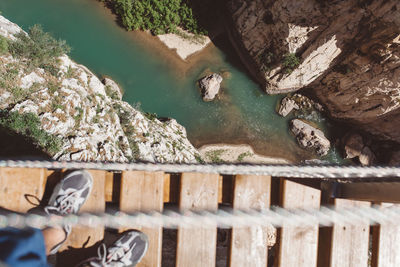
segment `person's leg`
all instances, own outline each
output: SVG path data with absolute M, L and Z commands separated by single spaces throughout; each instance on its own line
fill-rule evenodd
M 41 230 L 33 228 L 17 229 L 8 227 L 0 230 L 0 263 L 3 262 L 12 267 L 25 267 L 48 266 L 46 256 L 47 255 L 56 253 L 59 248 L 67 238 L 71 230 L 70 226 L 62 227 L 51 227 Z M 51 220 L 59 216 L 77 213 L 88 197 L 90 193 L 93 183 L 91 175 L 85 171 L 74 171 L 63 178 L 55 188 L 48 204 L 45 208 L 46 213 L 50 215 L 49 219 Z
M 50 227 L 42 230 L 42 233 L 44 241 L 46 253 L 46 255 L 50 255 L 51 250 L 66 239 L 66 234 L 63 228 L 62 227 L 50 228 Z
M 77 265 L 79 267 L 85 267 L 89 266 L 98 267 L 113 267 L 134 266 L 139 263 L 147 251 L 148 245 L 148 239 L 146 235 L 139 231 L 133 230 L 122 234 L 124 235 L 115 242 L 107 249 L 104 243 L 98 249 L 98 257 L 90 258 Z
M 0 261 L 12 267 L 40 267 L 49 266 L 47 263 L 45 244 L 44 237 L 39 229 L 31 228 L 19 229 L 9 227 L 0 229 Z

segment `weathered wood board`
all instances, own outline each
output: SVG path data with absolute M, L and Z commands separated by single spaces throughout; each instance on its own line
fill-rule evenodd
M 120 210 L 125 212 L 144 211 L 163 211 L 164 193 L 164 187 L 165 177 L 163 172 L 150 172 L 130 171 L 128 172 L 123 172 L 121 179 L 120 202 Z M 149 242 L 148 250 L 142 261 L 136 266 L 156 267 L 161 266 L 162 236 L 162 227 L 150 228 L 141 228 L 133 226 L 131 229 L 140 230 L 148 236 Z
M 332 235 L 332 239 L 330 257 L 330 267 L 364 267 L 368 266 L 369 233 L 369 226 L 367 222 L 354 225 L 338 224 L 333 226 Z M 335 207 L 340 208 L 363 207 L 370 207 L 370 202 L 341 199 L 335 199 L 334 202 Z
M 282 227 L 280 232 L 279 247 L 278 266 L 285 267 L 290 267 L 294 266 L 299 267 L 314 267 L 317 263 L 318 228 L 318 223 L 314 226 L 298 227 L 286 226 Z M 283 208 L 291 209 L 296 208 L 319 208 L 320 204 L 321 193 L 320 190 L 284 179 L 282 179 L 281 186 L 282 190 L 281 195 L 281 203 Z
M 210 267 L 215 266 L 217 229 L 216 227 L 200 228 L 183 228 L 181 227 L 178 229 L 176 267 L 206 267 Z M 203 209 L 211 211 L 217 210 L 218 206 L 218 194 L 219 174 L 183 173 L 181 178 L 179 208 L 182 210 L 201 210 Z
M 25 213 L 30 209 L 35 207 L 39 204 L 44 192 L 46 180 L 47 180 L 47 171 L 43 169 L 13 168 L 0 168 L 0 207 L 13 211 Z
M 373 254 L 372 267 L 395 267 L 400 266 L 400 226 L 397 222 L 396 224 L 383 224 L 374 228 L 373 250 L 374 250 Z M 399 207 L 399 204 L 381 203 L 381 208 L 389 208 L 394 205 Z
M 268 246 L 268 232 L 269 228 L 265 227 L 233 227 L 232 231 L 230 255 L 230 266 L 232 267 L 251 266 L 258 267 L 263 267 L 267 266 Z M 233 208 L 242 210 L 251 209 L 260 209 L 269 208 L 270 203 L 271 176 L 253 176 L 239 175 L 235 177 L 233 197 Z

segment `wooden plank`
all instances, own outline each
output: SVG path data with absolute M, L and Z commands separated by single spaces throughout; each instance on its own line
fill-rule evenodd
M 383 224 L 374 228 L 374 232 L 372 261 L 372 267 L 396 267 L 400 266 L 400 226 L 397 224 Z M 399 204 L 383 203 L 381 205 L 382 208 L 388 208 L 394 205 L 399 206 Z
M 17 168 L 0 168 L 0 206 L 6 209 L 18 212 L 26 212 L 30 209 L 35 207 L 39 204 L 44 192 L 46 180 L 46 174 L 45 169 Z
M 166 173 L 164 175 L 163 195 L 163 202 L 166 202 L 164 203 L 170 202 L 170 184 L 171 180 L 170 178 L 170 174 Z
M 123 172 L 121 180 L 120 201 L 120 210 L 125 212 L 142 211 L 163 211 L 164 189 L 164 179 L 165 177 L 163 172 L 148 172 L 130 171 L 128 172 Z M 154 267 L 161 266 L 162 238 L 162 227 L 154 228 L 139 228 L 134 228 L 140 230 L 148 236 L 149 242 L 148 250 L 142 261 L 136 266 L 143 266 Z
M 360 223 L 356 225 L 337 224 L 333 226 L 332 235 L 332 242 L 330 256 L 330 267 L 336 267 L 346 266 L 349 267 L 364 267 L 368 266 L 369 233 L 369 227 L 368 223 Z M 368 207 L 372 204 L 370 202 L 358 201 L 343 199 L 335 199 L 334 201 L 335 207 L 341 208 L 362 207 Z
M 220 176 L 218 178 L 218 203 L 222 203 L 223 201 L 223 178 L 224 177 Z
M 80 210 L 80 213 L 89 212 L 105 212 L 105 187 L 106 171 L 98 171 L 92 170 L 88 172 L 90 172 L 93 178 L 93 186 L 92 191 L 89 197 Z M 62 247 L 60 251 L 68 248 L 68 246 L 75 248 L 89 247 L 93 245 L 98 241 L 103 240 L 104 234 L 104 227 L 93 228 L 87 227 L 77 226 L 73 228 L 71 233 L 67 240 Z
M 176 267 L 188 267 L 215 266 L 216 248 L 216 243 L 217 231 L 216 227 L 200 228 L 181 228 L 178 227 Z M 210 211 L 217 210 L 218 206 L 218 190 L 219 174 L 183 173 L 181 179 L 181 185 L 179 206 L 180 210 L 208 210 Z
M 356 200 L 372 201 L 377 202 L 400 202 L 400 182 L 358 182 L 354 183 L 343 183 L 339 184 L 337 189 L 335 193 L 335 197 L 340 198 Z
M 114 177 L 114 173 L 112 172 L 106 172 L 105 181 L 105 201 L 108 202 L 112 202 L 113 200 L 113 191 Z
M 264 227 L 247 227 L 245 228 L 233 227 L 232 232 L 230 255 L 230 267 L 249 266 L 267 266 L 268 236 L 268 228 Z M 249 176 L 239 175 L 235 177 L 233 197 L 233 208 L 242 210 L 249 209 L 262 209 L 270 207 L 270 200 L 271 176 Z
M 317 262 L 318 225 L 316 223 L 315 226 L 295 227 L 285 226 L 280 230 L 279 247 L 278 266 L 293 267 L 291 266 L 302 267 L 311 267 L 316 266 Z M 315 189 L 311 187 L 303 185 L 284 179 L 282 179 L 281 184 L 282 191 L 281 200 L 281 204 L 283 208 L 291 209 L 294 208 L 319 208 L 321 194 L 320 190 Z

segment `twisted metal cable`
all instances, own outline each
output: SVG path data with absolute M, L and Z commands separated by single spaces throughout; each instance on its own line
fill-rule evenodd
M 129 171 L 133 170 L 140 171 L 147 171 L 151 172 L 160 171 L 172 173 L 194 172 L 207 173 L 216 173 L 230 175 L 244 174 L 245 175 L 268 175 L 277 177 L 300 178 L 339 178 L 343 179 L 352 178 L 400 178 L 400 166 L 370 166 L 366 167 L 356 166 L 324 165 L 262 165 L 240 164 L 173 164 L 151 163 L 129 163 L 93 162 L 53 161 L 21 160 L 0 160 L 0 167 L 46 168 L 51 169 L 93 169 L 109 171 Z
M 27 226 L 39 228 L 50 227 L 58 225 L 70 225 L 74 226 L 78 225 L 90 227 L 127 228 L 145 227 L 158 229 L 159 227 L 170 228 L 174 229 L 179 227 L 188 228 L 200 228 L 217 227 L 221 228 L 244 227 L 315 227 L 318 225 L 322 227 L 327 227 L 335 225 L 390 225 L 397 226 L 400 219 L 400 208 L 397 204 L 390 207 L 384 208 L 378 206 L 366 207 L 343 208 L 323 207 L 319 209 L 291 209 L 274 208 L 261 210 L 237 210 L 229 209 L 212 212 L 208 211 L 185 211 L 179 212 L 168 210 L 162 213 L 158 212 L 154 212 L 146 213 L 140 212 L 128 214 L 120 212 L 113 214 L 105 213 L 72 215 L 57 218 L 32 214 L 23 214 L 11 213 L 0 215 L 0 227 L 5 227 L 9 226 L 13 227 L 22 228 Z

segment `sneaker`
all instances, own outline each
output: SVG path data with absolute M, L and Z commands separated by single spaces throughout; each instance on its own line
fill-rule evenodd
M 98 249 L 98 257 L 85 260 L 85 261 L 78 265 L 79 266 L 106 267 L 115 267 L 134 266 L 141 261 L 146 252 L 148 248 L 148 240 L 147 236 L 143 232 L 133 230 L 126 233 L 119 239 L 107 249 L 104 243 Z
M 44 209 L 47 214 L 63 215 L 76 214 L 87 199 L 91 191 L 93 184 L 93 180 L 89 172 L 82 170 L 76 171 L 70 173 L 61 180 L 56 186 L 50 198 L 48 205 Z M 50 254 L 55 254 L 68 237 L 71 231 L 71 226 L 66 224 L 63 228 L 65 235 L 65 239 L 57 245 L 51 250 Z

